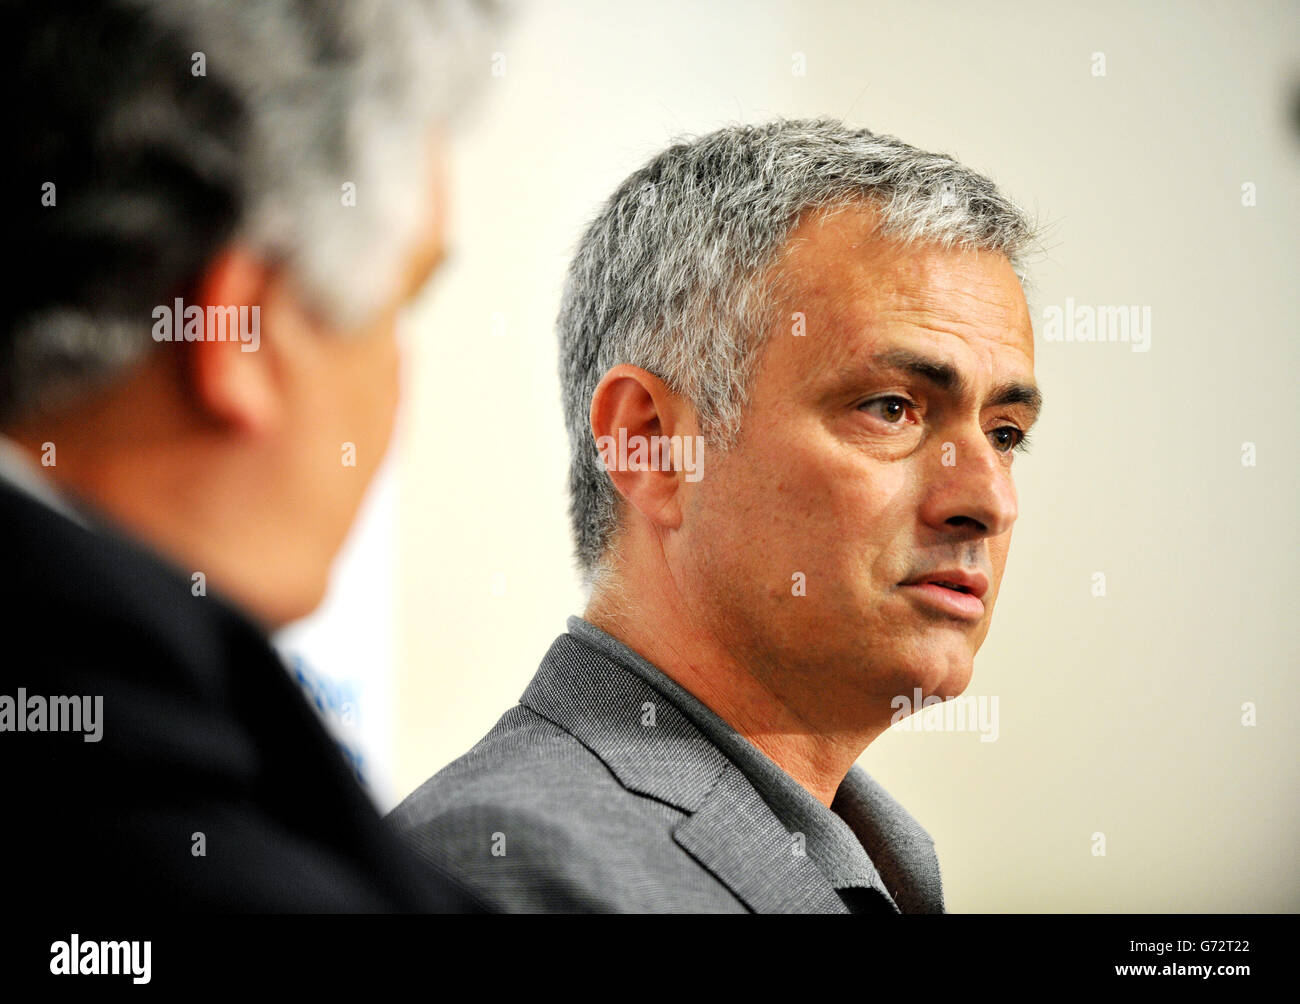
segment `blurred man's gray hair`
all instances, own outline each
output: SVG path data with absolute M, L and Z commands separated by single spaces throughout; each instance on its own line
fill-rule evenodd
M 308 0 L 69 0 L 40 8 L 8 71 L 28 96 L 15 95 L 19 174 L 34 193 L 16 221 L 28 261 L 16 299 L 5 306 L 0 333 L 0 416 L 51 403 L 120 370 L 150 349 L 151 307 L 193 281 L 224 241 L 237 240 L 269 262 L 285 265 L 325 320 L 337 328 L 358 324 L 395 292 L 423 205 L 431 198 L 430 159 L 434 131 L 452 118 L 476 80 L 488 78 L 491 54 L 483 38 L 499 17 L 495 0 L 349 0 L 321 4 Z M 54 184 L 57 204 L 36 205 L 45 184 Z
M 790 232 L 808 210 L 840 208 L 867 200 L 879 208 L 881 236 L 950 249 L 979 249 L 1005 255 L 1024 284 L 1026 254 L 1036 242 L 1035 225 L 988 179 L 947 156 L 922 151 L 896 139 L 826 119 L 729 127 L 667 149 L 629 177 L 612 196 L 583 235 L 569 271 L 558 320 L 563 403 L 570 444 L 570 509 L 578 563 L 589 585 L 600 571 L 617 531 L 621 506 L 590 430 L 589 409 L 598 381 L 616 364 L 631 364 L 649 371 L 694 405 L 708 446 L 725 449 L 735 441 L 755 363 L 783 292 L 778 267 Z

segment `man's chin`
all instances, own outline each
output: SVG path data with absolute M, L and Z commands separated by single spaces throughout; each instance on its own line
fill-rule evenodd
M 937 697 L 943 699 L 960 696 L 969 685 L 973 675 L 973 653 L 964 641 L 958 644 L 948 640 L 943 643 L 922 644 L 907 654 L 899 663 L 893 676 L 896 695 L 912 698 L 918 688 L 923 697 Z

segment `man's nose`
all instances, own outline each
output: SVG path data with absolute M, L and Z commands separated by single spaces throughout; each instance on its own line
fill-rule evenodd
M 1010 530 L 1018 515 L 1017 497 L 1009 465 L 980 431 L 977 438 L 969 436 L 940 443 L 931 461 L 935 466 L 921 516 L 927 525 L 950 534 L 954 528 L 963 528 L 971 538 L 996 537 Z

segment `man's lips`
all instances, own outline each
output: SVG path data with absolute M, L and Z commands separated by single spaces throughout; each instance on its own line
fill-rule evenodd
M 983 618 L 986 609 L 982 599 L 988 588 L 988 579 L 982 572 L 956 569 L 947 569 L 925 574 L 900 584 L 918 602 L 929 608 L 959 619 L 977 621 Z

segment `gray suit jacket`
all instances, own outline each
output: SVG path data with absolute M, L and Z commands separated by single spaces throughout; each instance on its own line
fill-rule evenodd
M 453 873 L 491 907 L 510 912 L 847 912 L 846 906 L 810 858 L 792 853 L 792 837 L 741 771 L 657 690 L 586 643 L 566 633 L 555 641 L 521 699 L 475 747 L 415 791 L 389 817 L 420 857 Z M 866 774 L 855 766 L 845 784 L 852 789 L 853 825 L 902 912 L 943 912 L 938 865 L 929 835 Z M 647 703 L 655 708 L 654 726 L 642 724 Z

